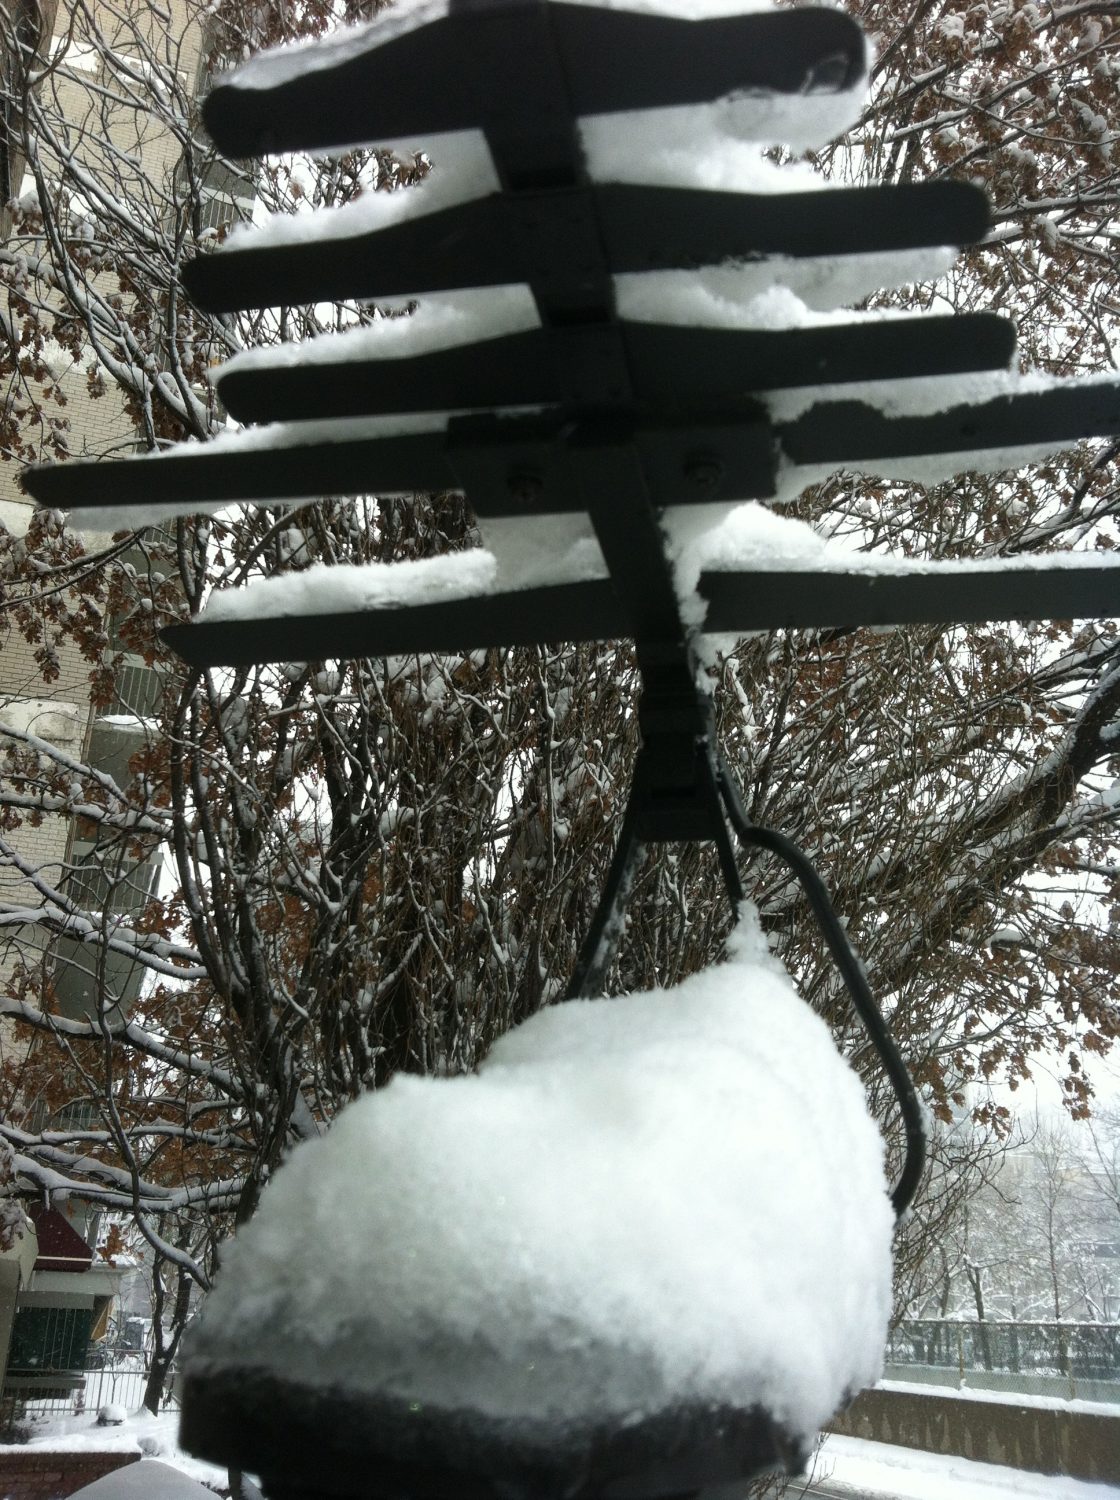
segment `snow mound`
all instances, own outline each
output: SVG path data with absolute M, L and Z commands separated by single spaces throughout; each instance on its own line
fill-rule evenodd
M 76 1492 L 73 1500 L 213 1500 L 216 1492 L 173 1467 L 155 1460 L 143 1459 L 95 1481 Z
M 484 525 L 489 548 L 473 548 L 429 558 L 370 564 L 314 564 L 303 570 L 252 581 L 245 586 L 213 594 L 204 616 L 208 622 L 392 609 L 592 579 L 606 575 L 605 562 L 585 516 L 541 516 L 531 531 L 516 519 L 498 518 Z
M 879 1378 L 889 1308 L 892 1222 L 879 1138 L 856 1077 L 837 1053 L 825 1024 L 800 1000 L 754 924 L 743 924 L 728 962 L 668 990 L 549 1007 L 499 1041 L 475 1076 L 436 1079 L 403 1076 L 344 1110 L 327 1137 L 299 1146 L 233 1248 L 191 1339 L 187 1369 L 257 1370 L 306 1383 L 494 1419 L 574 1425 L 610 1417 L 628 1423 L 681 1404 L 764 1406 L 795 1439 L 807 1439 L 848 1394 Z

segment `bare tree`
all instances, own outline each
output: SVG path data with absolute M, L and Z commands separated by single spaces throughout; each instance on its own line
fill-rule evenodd
M 634 751 L 634 674 L 626 645 L 329 664 L 296 663 L 213 674 L 186 672 L 162 651 L 154 629 L 197 606 L 210 588 L 319 563 L 382 562 L 475 546 L 474 517 L 458 495 L 369 498 L 188 520 L 87 548 L 52 512 L 0 537 L 0 577 L 11 640 L 29 646 L 36 677 L 13 696 L 44 697 L 77 654 L 98 711 L 117 709 L 127 660 L 160 673 L 135 749 L 113 773 L 1 713 L 0 863 L 20 884 L 0 913 L 11 960 L 0 1008 L 24 1041 L 6 1051 L 1 1129 L 26 1184 L 131 1211 L 170 1273 L 207 1285 L 217 1236 L 249 1212 L 287 1147 L 398 1070 L 469 1069 L 498 1034 L 559 995 L 599 888 Z M 755 818 L 791 833 L 817 858 L 936 1114 L 951 1120 L 970 1081 L 1026 1079 L 1038 1051 L 1061 1058 L 1073 1111 L 1090 1101 L 1080 1053 L 1107 1050 L 1120 1030 L 1116 951 L 1098 925 L 1120 890 L 1115 846 L 1120 647 L 1114 622 L 1027 628 L 774 633 L 721 658 L 711 672 L 722 739 Z M 189 5 L 172 26 L 151 5 L 69 6 L 69 32 L 41 65 L 26 57 L 17 116 L 34 189 L 16 205 L 16 236 L 0 249 L 0 451 L 8 464 L 121 446 L 71 425 L 73 385 L 124 414 L 135 447 L 214 436 L 223 421 L 205 377 L 212 362 L 249 344 L 305 338 L 378 316 L 367 307 L 285 308 L 242 318 L 205 318 L 178 293 L 178 269 L 256 201 L 278 213 L 340 205 L 365 192 L 399 190 L 440 163 L 370 149 L 333 162 L 271 161 L 246 177 L 205 145 L 194 108 L 197 73 L 290 32 L 321 32 L 337 6 Z M 998 306 L 1017 318 L 1026 352 L 1059 370 L 1100 368 L 1115 338 L 1117 311 L 1104 271 L 1117 239 L 1116 20 L 1104 4 L 1012 13 L 1010 48 L 954 0 L 936 8 L 870 0 L 853 7 L 880 43 L 873 101 L 855 133 L 818 163 L 837 177 L 979 175 L 995 194 L 997 234 L 942 282 L 896 295 L 914 305 Z M 1116 449 L 1097 445 L 1001 480 L 972 475 L 934 489 L 843 474 L 799 497 L 790 513 L 867 548 L 935 558 L 1116 546 Z M 662 850 L 642 871 L 616 983 L 670 982 L 716 956 L 729 920 L 708 850 Z M 788 875 L 761 857 L 744 870 L 774 946 L 866 1077 L 874 1109 L 889 1120 L 886 1092 Z M 904 1237 L 899 1263 L 912 1269 L 949 1219 L 968 1175 L 950 1173 Z M 87 853 L 38 862 L 21 851 L 31 825 L 54 818 L 81 829 Z M 118 901 L 138 865 L 170 872 L 155 896 Z M 65 975 L 82 974 L 83 1004 L 62 1006 Z M 1004 1129 L 1008 1112 L 979 1095 L 978 1115 Z M 140 149 L 155 136 L 167 147 L 157 170 Z M 91 1118 L 60 1115 L 79 1098 Z
M 1116 1218 L 1120 1220 L 1120 1106 L 1114 1103 L 1096 1112 L 1090 1126 L 1092 1145 L 1091 1169 L 1098 1178 L 1102 1192 Z
M 941 1238 L 924 1241 L 931 1274 L 940 1268 L 944 1277 L 935 1316 L 986 1322 L 1056 1324 L 1059 1367 L 1069 1374 L 1069 1342 L 1061 1330 L 1066 1323 L 1111 1321 L 1119 1292 L 1115 1270 L 1116 1240 L 1107 1175 L 1098 1168 L 1095 1142 L 1103 1139 L 1106 1111 L 1091 1127 L 1048 1116 L 1022 1122 L 1004 1150 L 992 1152 L 976 1164 L 966 1190 L 958 1195 L 958 1208 Z M 978 1337 L 985 1367 L 992 1367 L 992 1351 L 985 1327 L 979 1327 Z M 917 1317 L 930 1316 L 929 1304 L 916 1310 Z

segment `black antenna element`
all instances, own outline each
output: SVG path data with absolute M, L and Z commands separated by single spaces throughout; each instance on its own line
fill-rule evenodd
M 467 201 L 389 224 L 263 248 L 237 242 L 185 268 L 185 287 L 210 312 L 348 297 L 377 298 L 522 282 L 534 298 L 540 326 L 408 358 L 344 360 L 345 345 L 296 363 L 257 355 L 219 377 L 221 397 L 239 420 L 278 423 L 268 444 L 181 447 L 157 458 L 31 469 L 25 483 L 42 505 L 62 507 L 298 501 L 330 495 L 464 490 L 480 519 L 588 514 L 605 562 L 605 577 L 382 609 L 199 621 L 166 629 L 164 639 L 196 667 L 631 637 L 642 681 L 635 781 L 600 902 L 571 979 L 569 996 L 600 993 L 637 862 L 646 843 L 713 840 L 733 911 L 743 898 L 735 846 L 772 853 L 794 872 L 899 1101 L 906 1157 L 891 1200 L 900 1215 L 915 1193 L 925 1157 L 920 1104 L 823 885 L 803 853 L 779 833 L 750 823 L 732 772 L 719 755 L 691 627 L 683 617 L 660 524 L 665 506 L 774 497 L 780 465 L 867 467 L 930 455 L 953 455 L 963 470 L 979 455 L 1120 432 L 1120 384 L 1102 382 L 992 398 L 954 407 L 912 388 L 905 415 L 888 415 L 860 383 L 1007 370 L 1015 351 L 1012 325 L 991 315 L 851 321 L 784 330 L 683 327 L 623 320 L 617 312 L 615 276 L 748 263 L 821 261 L 824 281 L 847 259 L 978 242 L 990 224 L 985 196 L 967 184 L 939 183 L 766 196 L 592 181 L 581 149 L 580 117 L 726 101 L 758 110 L 760 141 L 784 140 L 781 124 L 862 82 L 866 55 L 860 28 L 836 10 L 807 8 L 698 21 L 544 0 L 456 0 L 436 19 L 390 11 L 362 46 L 322 47 L 253 62 L 251 78 L 217 87 L 203 113 L 218 148 L 230 156 L 327 150 L 469 128 L 484 132 L 499 187 Z M 182 1440 L 197 1453 L 263 1474 L 270 1500 L 377 1494 L 410 1500 L 685 1500 L 803 1460 L 802 1444 L 765 1410 L 679 1406 L 621 1429 L 605 1420 L 574 1432 L 332 1390 L 328 1395 L 262 1371 L 190 1368 L 185 1393 Z M 1076 559 L 1042 568 L 986 565 L 881 571 L 704 571 L 697 586 L 708 632 L 1087 617 L 1120 613 L 1120 567 Z M 787 422 L 770 417 L 768 391 L 822 388 Z M 388 434 L 367 419 L 403 412 L 431 414 L 408 431 Z
M 616 274 L 716 265 L 728 260 L 783 256 L 808 259 L 821 256 L 824 243 L 832 255 L 866 255 L 926 247 L 931 220 L 938 225 L 941 243 L 963 247 L 982 239 L 989 226 L 986 198 L 968 185 L 950 181 L 772 195 L 699 192 L 685 188 L 602 183 L 567 190 L 569 206 L 576 212 L 588 201 L 610 265 Z M 530 194 L 496 193 L 382 228 L 342 238 L 286 246 L 283 253 L 233 244 L 183 267 L 183 284 L 194 300 L 215 313 L 295 303 L 409 295 L 420 285 L 430 292 L 515 283 L 526 276 L 526 244 L 535 234 L 539 200 Z

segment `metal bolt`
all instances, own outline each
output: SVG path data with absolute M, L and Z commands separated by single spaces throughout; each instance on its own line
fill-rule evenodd
M 511 496 L 521 505 L 532 506 L 540 500 L 544 487 L 544 477 L 537 471 L 525 470 L 514 470 L 508 475 L 507 488 Z
M 713 491 L 718 488 L 724 474 L 723 463 L 714 455 L 696 455 L 685 461 L 685 477 L 693 487 L 706 491 Z

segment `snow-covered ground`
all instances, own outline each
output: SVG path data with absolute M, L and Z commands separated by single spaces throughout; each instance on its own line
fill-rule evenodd
M 28 1443 L 20 1446 L 19 1451 L 35 1450 L 76 1452 L 88 1450 L 140 1453 L 178 1470 L 217 1492 L 227 1488 L 228 1477 L 225 1469 L 191 1457 L 178 1447 L 179 1412 L 171 1409 L 156 1416 L 142 1409 L 131 1413 L 120 1412 L 123 1419 L 118 1425 L 99 1426 L 95 1409 L 75 1415 L 48 1415 L 39 1420 Z
M 828 1434 L 822 1441 L 810 1471 L 792 1484 L 788 1493 L 789 1500 L 816 1492 L 839 1497 L 880 1497 L 884 1500 L 1120 1500 L 1120 1487 L 1037 1473 L 842 1436 Z
M 1028 1406 L 1044 1410 L 1082 1413 L 1115 1418 L 1118 1414 L 1116 1403 L 1111 1400 L 1097 1401 L 1021 1390 L 1011 1387 L 1002 1389 L 985 1387 L 971 1383 L 978 1372 L 968 1371 L 968 1381 L 950 1385 L 921 1380 L 882 1379 L 875 1388 L 905 1394 L 1009 1405 L 1020 1407 Z

